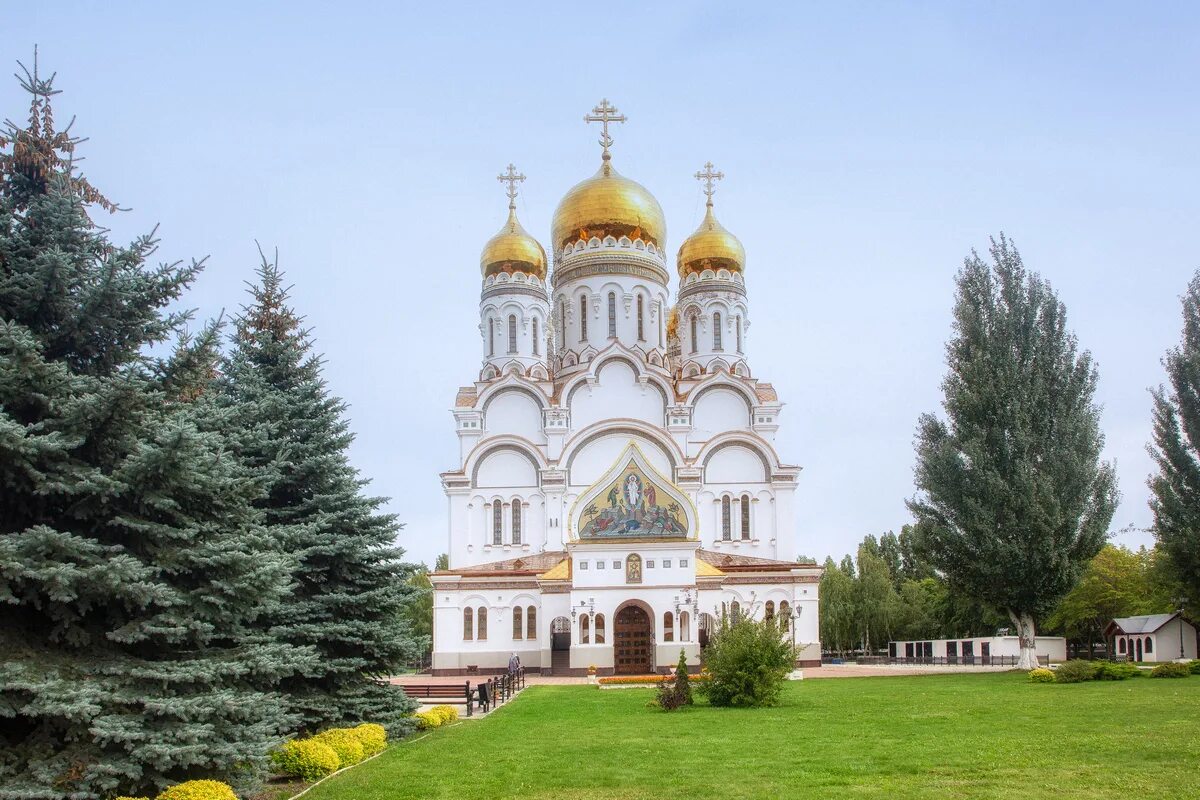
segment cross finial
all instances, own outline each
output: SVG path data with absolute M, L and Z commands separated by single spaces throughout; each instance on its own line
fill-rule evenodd
M 695 173 L 695 178 L 704 183 L 704 192 L 707 197 L 707 201 L 706 205 L 710 207 L 713 205 L 712 197 L 716 190 L 715 186 L 715 182 L 724 179 L 723 173 L 719 171 L 714 171 L 714 166 L 710 160 L 704 166 L 704 170 Z
M 626 116 L 618 114 L 618 109 L 610 104 L 607 98 L 603 98 L 600 104 L 593 108 L 591 114 L 585 115 L 584 119 L 585 123 L 600 122 L 602 126 L 602 134 L 599 142 L 602 146 L 602 159 L 606 161 L 610 160 L 609 148 L 614 141 L 609 134 L 608 127 L 610 122 L 623 123 L 628 120 Z
M 517 184 L 526 180 L 526 176 L 516 171 L 515 166 L 511 163 L 507 166 L 507 171 L 497 176 L 497 180 L 508 185 L 506 193 L 509 198 L 509 209 L 515 210 L 515 200 L 518 193 L 517 188 Z

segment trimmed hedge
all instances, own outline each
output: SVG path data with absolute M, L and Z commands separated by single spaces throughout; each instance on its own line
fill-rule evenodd
M 1190 661 L 1190 670 L 1192 674 L 1200 675 L 1200 659 Z
M 416 713 L 414 717 L 417 721 L 418 730 L 428 730 L 452 723 L 458 720 L 458 710 L 452 706 L 446 705 L 438 705 L 426 711 Z
M 316 781 L 331 774 L 339 769 L 340 761 L 338 754 L 328 743 L 314 739 L 301 739 L 287 742 L 271 754 L 271 761 L 276 770 L 283 774 L 300 778 L 306 781 Z
M 352 730 L 343 728 L 333 728 L 322 732 L 313 737 L 312 740 L 321 742 L 329 746 L 337 755 L 339 762 L 339 769 L 354 765 L 362 761 L 365 756 L 364 748 L 359 738 Z
M 1065 662 L 1059 666 L 1055 672 L 1055 681 L 1059 683 L 1074 683 L 1092 680 L 1096 677 L 1099 667 L 1099 663 L 1078 659 Z
M 1131 678 L 1136 678 L 1142 676 L 1142 670 L 1133 664 L 1126 662 L 1100 662 L 1094 677 L 1095 680 L 1123 680 Z
M 1190 665 L 1185 663 L 1167 662 L 1158 665 L 1151 670 L 1150 677 L 1155 678 L 1185 678 L 1191 675 L 1191 669 Z
M 1029 681 L 1035 683 L 1052 683 L 1056 680 L 1054 672 L 1045 668 L 1036 668 L 1028 672 Z
M 236 794 L 228 784 L 219 781 L 209 780 L 192 780 L 167 788 L 157 796 L 156 800 L 238 800 Z
M 370 723 L 363 723 L 351 729 L 358 737 L 363 747 L 365 756 L 370 757 L 383 751 L 387 744 L 387 734 L 385 728 L 381 725 Z

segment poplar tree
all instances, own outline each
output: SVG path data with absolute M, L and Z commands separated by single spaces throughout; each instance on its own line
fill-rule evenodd
M 400 527 L 394 516 L 378 512 L 383 499 L 363 494 L 366 483 L 348 461 L 347 451 L 352 441 L 343 401 L 331 395 L 322 376 L 322 363 L 300 318 L 288 304 L 288 291 L 276 263 L 264 257 L 248 304 L 235 322 L 233 346 L 222 371 L 221 387 L 241 459 L 265 481 L 266 491 L 256 502 L 276 543 L 295 557 L 294 586 L 279 611 L 273 634 L 291 645 L 315 648 L 319 656 L 312 668 L 283 680 L 280 687 L 308 730 L 365 722 L 379 722 L 398 734 L 412 724 L 407 718 L 416 706 L 401 690 L 385 681 L 404 661 L 420 654 L 423 642 L 411 635 L 403 613 L 419 589 L 408 580 L 416 568 L 402 561 L 403 551 L 393 544 Z
M 1167 373 L 1169 388 L 1158 387 L 1153 393 L 1153 443 L 1150 450 L 1159 472 L 1148 480 L 1152 495 L 1150 503 L 1154 516 L 1154 533 L 1162 549 L 1167 555 L 1171 569 L 1187 593 L 1190 604 L 1200 608 L 1200 270 L 1193 277 L 1183 298 L 1183 327 L 1180 345 L 1168 352 L 1163 361 Z
M 0 135 L 0 796 L 7 798 L 84 798 L 147 794 L 188 778 L 213 777 L 245 785 L 255 777 L 269 749 L 293 723 L 277 695 L 263 688 L 304 661 L 304 653 L 261 633 L 263 611 L 288 588 L 289 560 L 273 547 L 249 501 L 258 492 L 207 417 L 212 408 L 201 388 L 216 356 L 213 329 L 180 341 L 172 358 L 158 361 L 147 354 L 179 334 L 187 315 L 167 312 L 200 270 L 199 263 L 152 266 L 155 238 L 144 235 L 126 247 L 112 243 L 88 212 L 118 209 L 78 172 L 71 160 L 80 140 L 56 126 L 51 107 L 52 79 L 39 76 L 36 63 L 20 82 L 32 101 L 26 124 L 7 123 Z
M 1035 619 L 1051 610 L 1103 545 L 1118 496 L 1112 466 L 1099 460 L 1103 442 L 1094 395 L 1098 374 L 1088 351 L 1079 351 L 1075 337 L 1066 327 L 1066 310 L 1046 281 L 1026 270 L 1016 249 L 1003 235 L 990 244 L 990 264 L 973 251 L 958 274 L 953 337 L 947 345 L 948 372 L 943 382 L 945 420 L 931 414 L 921 416 L 917 434 L 916 497 L 909 501 L 929 561 L 956 589 L 1007 614 L 1016 628 L 1021 644 L 1020 668 L 1034 668 Z

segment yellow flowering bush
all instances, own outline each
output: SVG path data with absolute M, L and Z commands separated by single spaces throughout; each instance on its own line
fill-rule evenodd
M 380 753 L 385 749 L 387 742 L 387 733 L 382 725 L 370 723 L 363 723 L 351 729 L 358 737 L 363 747 L 365 756 L 370 756 Z
M 431 711 L 423 711 L 415 714 L 414 717 L 417 721 L 418 730 L 427 730 L 438 727 L 442 724 L 442 716 Z
M 306 781 L 315 781 L 333 773 L 339 768 L 340 762 L 338 753 L 327 743 L 315 739 L 291 740 L 271 753 L 271 761 L 276 770 L 283 774 L 300 778 Z
M 149 800 L 149 797 L 137 797 L 121 796 L 112 799 L 114 800 Z
M 157 796 L 156 800 L 238 800 L 233 790 L 227 783 L 211 780 L 194 780 L 181 783 L 166 789 Z
M 327 745 L 337 754 L 340 769 L 362 762 L 364 756 L 364 748 L 358 736 L 352 729 L 340 728 L 333 728 L 325 731 L 311 738 Z
M 1054 672 L 1045 668 L 1037 668 L 1030 671 L 1028 675 L 1030 681 L 1036 683 L 1052 683 L 1056 680 Z
M 442 719 L 440 724 L 444 725 L 449 724 L 458 720 L 458 714 L 457 709 L 449 705 L 439 705 L 431 708 L 431 713 L 437 714 Z

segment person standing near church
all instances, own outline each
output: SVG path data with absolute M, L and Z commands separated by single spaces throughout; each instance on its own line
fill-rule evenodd
M 515 652 L 512 653 L 508 662 L 508 672 L 510 676 L 515 676 L 520 669 L 521 663 L 518 656 Z

